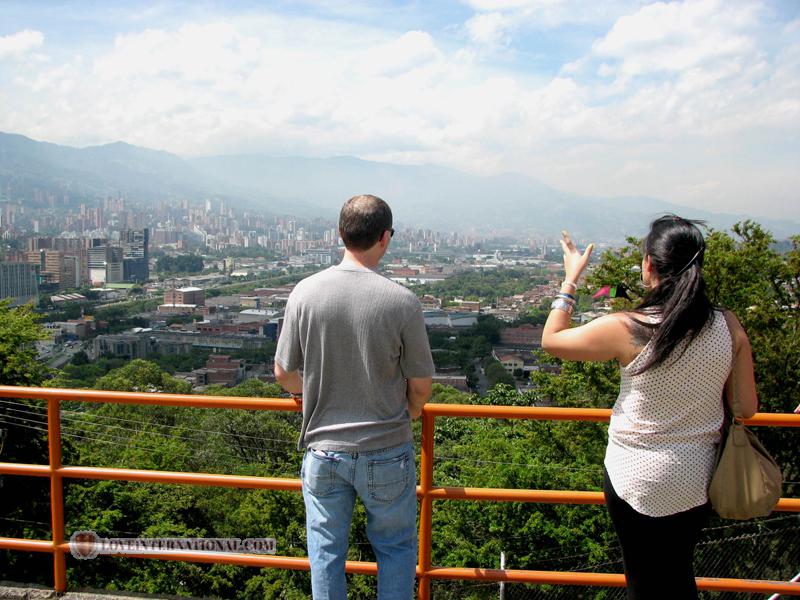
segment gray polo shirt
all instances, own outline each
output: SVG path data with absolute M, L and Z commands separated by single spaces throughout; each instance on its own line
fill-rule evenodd
M 303 370 L 303 422 L 298 446 L 333 451 L 361 452 L 386 448 L 412 440 L 406 393 L 406 378 L 432 377 L 434 369 L 420 303 L 411 291 L 372 270 L 348 264 L 340 264 L 305 279 L 296 286 L 289 297 L 275 360 L 286 371 Z

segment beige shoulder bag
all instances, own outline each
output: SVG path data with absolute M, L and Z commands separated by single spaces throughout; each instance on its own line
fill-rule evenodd
M 727 415 L 723 431 L 723 436 L 718 453 L 717 463 L 709 489 L 709 498 L 714 509 L 722 518 L 744 520 L 767 515 L 773 510 L 781 496 L 782 474 L 779 467 L 754 434 L 741 423 L 741 406 L 735 393 L 733 399 L 733 418 Z

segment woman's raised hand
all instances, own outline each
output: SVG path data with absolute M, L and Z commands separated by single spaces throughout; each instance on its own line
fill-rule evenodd
M 593 244 L 589 244 L 583 253 L 580 253 L 569 236 L 568 231 L 562 231 L 562 238 L 560 241 L 564 256 L 565 280 L 571 282 L 576 283 L 588 264 L 593 248 Z

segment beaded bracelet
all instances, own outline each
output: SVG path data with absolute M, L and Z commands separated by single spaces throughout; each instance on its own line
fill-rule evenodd
M 563 285 L 565 285 L 570 286 L 575 292 L 577 289 L 577 284 L 574 282 L 566 280 L 564 280 L 562 284 Z
M 563 298 L 557 298 L 552 302 L 550 309 L 553 310 L 555 309 L 563 311 L 572 316 L 574 309 L 574 304 Z
M 560 292 L 556 294 L 556 297 L 564 298 L 569 300 L 573 302 L 573 304 L 576 300 L 575 296 L 571 294 L 564 292 Z

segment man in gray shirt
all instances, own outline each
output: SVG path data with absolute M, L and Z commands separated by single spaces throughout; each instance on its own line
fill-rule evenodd
M 351 520 L 356 495 L 362 500 L 367 512 L 367 533 L 378 562 L 378 599 L 383 600 L 409 600 L 413 594 L 417 550 L 416 521 L 416 472 L 410 420 L 419 416 L 430 394 L 434 368 L 420 304 L 414 293 L 375 272 L 393 236 L 391 209 L 382 199 L 367 194 L 349 199 L 340 212 L 339 231 L 346 248 L 342 263 L 301 281 L 290 294 L 275 358 L 275 376 L 282 386 L 296 397 L 302 397 L 303 417 L 299 446 L 306 449 L 301 472 L 314 600 L 346 598 L 345 564 Z

